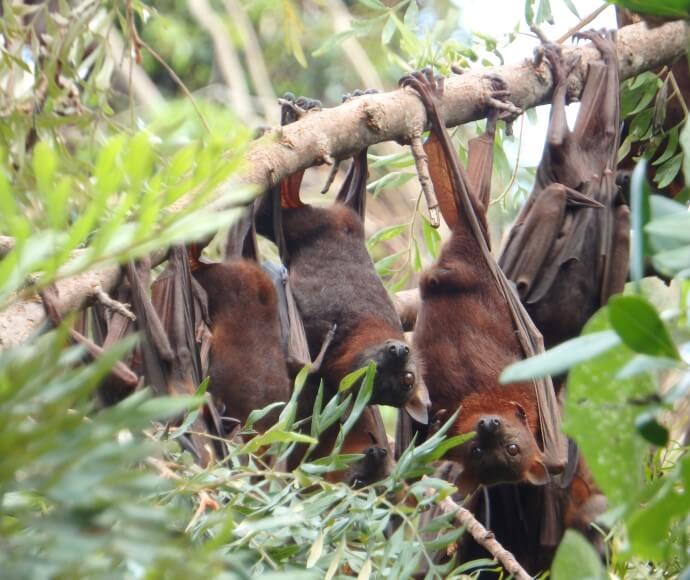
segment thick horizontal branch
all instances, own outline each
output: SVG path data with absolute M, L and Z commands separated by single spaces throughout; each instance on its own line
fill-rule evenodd
M 363 147 L 386 141 L 409 141 L 426 123 L 424 109 L 417 97 L 403 90 L 362 96 L 338 106 L 311 113 L 291 125 L 271 131 L 251 146 L 240 181 L 261 191 L 295 172 L 320 163 L 327 159 L 341 159 L 352 155 Z M 486 78 L 487 73 L 500 74 L 507 84 L 513 104 L 524 110 L 550 101 L 552 86 L 551 75 L 546 65 L 536 69 L 530 61 L 519 64 L 471 71 L 447 80 L 442 107 L 449 126 L 454 126 L 485 117 L 490 85 Z M 643 22 L 619 29 L 617 43 L 621 77 L 625 79 L 672 62 L 686 51 L 688 39 L 686 23 L 672 22 L 653 29 L 647 29 Z M 110 267 L 58 282 L 59 310 L 63 314 L 83 308 L 92 299 L 97 287 L 109 292 L 119 279 L 119 268 Z M 25 341 L 44 321 L 43 307 L 37 299 L 17 301 L 0 314 L 0 350 Z M 598 51 L 589 44 L 564 50 L 575 51 L 581 56 L 580 64 L 570 79 L 570 96 L 579 97 L 589 61 L 600 59 Z M 413 294 L 399 305 L 413 324 L 415 302 Z M 4 237 L 0 242 L 0 258 L 13 248 L 13 239 Z
M 109 266 L 96 270 L 82 273 L 56 282 L 56 307 L 62 316 L 75 311 L 79 311 L 88 306 L 93 300 L 97 299 L 100 292 L 110 292 L 121 279 L 121 270 L 119 266 Z M 28 339 L 42 326 L 46 319 L 44 308 L 40 298 L 37 294 L 33 299 L 17 300 L 0 313 L 0 350 L 20 344 Z M 167 251 L 158 251 L 151 257 L 152 267 L 164 261 Z
M 291 125 L 271 131 L 251 146 L 240 181 L 257 186 L 258 191 L 275 184 L 288 175 L 330 159 L 347 158 L 363 147 L 386 141 L 406 142 L 426 124 L 424 109 L 418 98 L 404 89 L 391 92 L 362 96 L 338 106 L 311 113 Z M 485 117 L 490 84 L 486 78 L 487 73 L 500 75 L 506 82 L 511 95 L 510 100 L 520 109 L 525 110 L 550 101 L 552 86 L 551 74 L 546 63 L 537 68 L 529 61 L 518 64 L 470 71 L 447 80 L 442 106 L 448 126 L 455 126 Z M 648 30 L 645 23 L 631 25 L 618 30 L 617 45 L 621 80 L 669 63 L 686 52 L 688 41 L 687 27 L 683 21 L 676 21 Z M 600 58 L 599 52 L 590 44 L 564 49 L 564 53 L 577 52 L 582 59 L 570 79 L 569 94 L 573 99 L 580 96 L 589 63 Z

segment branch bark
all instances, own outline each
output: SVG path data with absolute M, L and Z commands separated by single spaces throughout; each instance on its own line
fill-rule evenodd
M 57 291 L 56 302 L 57 311 L 62 316 L 74 311 L 78 311 L 89 305 L 96 297 L 99 291 L 110 292 L 121 279 L 121 270 L 119 266 L 110 266 L 97 270 L 83 273 L 73 277 L 57 281 L 55 287 Z M 39 295 L 27 300 L 18 300 L 0 313 L 0 351 L 26 341 L 42 326 L 46 319 L 44 308 Z M 167 252 L 159 251 L 151 258 L 152 266 L 158 265 L 165 259 Z
M 417 97 L 403 90 L 363 96 L 335 107 L 311 113 L 293 124 L 271 131 L 252 145 L 239 181 L 257 186 L 258 190 L 274 185 L 288 175 L 320 163 L 326 158 L 342 159 L 352 155 L 363 147 L 385 141 L 407 141 L 426 124 L 424 109 Z M 447 80 L 442 106 L 448 126 L 455 126 L 485 117 L 489 86 L 485 77 L 488 72 L 501 75 L 506 82 L 514 104 L 523 110 L 549 102 L 552 90 L 551 74 L 546 65 L 536 68 L 528 61 L 519 64 L 471 71 Z M 687 27 L 683 21 L 677 21 L 649 30 L 643 22 L 619 29 L 617 42 L 621 80 L 669 63 L 686 52 L 688 41 Z M 600 58 L 599 53 L 590 43 L 581 47 L 565 48 L 564 52 L 577 52 L 582 58 L 570 80 L 569 95 L 574 98 L 579 97 L 589 63 Z
M 437 504 L 443 513 L 454 513 L 454 519 L 460 526 L 464 526 L 473 539 L 487 551 L 511 575 L 517 580 L 528 580 L 532 578 L 518 562 L 513 554 L 502 546 L 496 539 L 493 533 L 484 527 L 469 510 L 459 505 L 448 496 Z M 435 490 L 429 489 L 425 492 L 429 497 L 433 497 Z
M 308 114 L 299 121 L 271 132 L 253 143 L 238 181 L 255 186 L 257 191 L 261 191 L 293 173 L 319 163 L 328 157 L 338 159 L 352 155 L 364 146 L 386 141 L 407 141 L 426 124 L 424 109 L 417 97 L 403 90 L 362 96 L 336 107 Z M 515 105 L 524 110 L 548 102 L 551 96 L 552 80 L 547 66 L 536 70 L 529 61 L 520 64 L 472 71 L 447 81 L 443 107 L 449 127 L 481 118 L 486 114 L 485 105 L 490 85 L 485 79 L 487 72 L 498 73 L 505 79 Z M 618 36 L 618 56 L 622 79 L 668 64 L 686 51 L 688 40 L 686 23 L 678 21 L 649 30 L 643 22 L 620 29 Z M 119 267 L 110 267 L 58 282 L 60 313 L 82 309 L 93 296 L 94 289 L 100 285 L 106 292 L 111 290 L 119 278 Z M 23 342 L 42 324 L 45 318 L 41 304 L 35 300 L 22 300 L 15 303 L 0 314 L 0 350 Z M 570 49 L 582 55 L 580 65 L 571 78 L 570 94 L 575 98 L 580 95 L 588 63 L 599 58 L 599 52 L 590 45 Z M 0 258 L 4 247 L 11 248 L 12 240 L 0 240 Z

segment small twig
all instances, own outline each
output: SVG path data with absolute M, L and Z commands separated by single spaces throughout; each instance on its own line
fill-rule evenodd
M 335 160 L 331 167 L 329 174 L 325 183 L 323 187 L 320 192 L 322 194 L 326 194 L 330 188 L 333 183 L 338 172 L 341 160 Z
M 132 321 L 136 321 L 136 315 L 128 309 L 129 305 L 118 301 L 110 297 L 99 284 L 94 291 L 94 297 L 105 307 L 127 318 Z
M 672 71 L 669 70 L 667 77 L 670 81 L 672 85 L 675 96 L 679 102 L 684 114 L 684 116 L 687 120 L 689 114 L 686 102 L 680 89 L 675 78 L 675 76 Z
M 435 228 L 439 227 L 440 223 L 440 217 L 438 200 L 430 176 L 428 166 L 428 158 L 424 150 L 420 134 L 414 134 L 410 140 L 410 147 L 414 159 L 419 181 L 426 200 L 431 225 Z
M 178 481 L 183 481 L 183 478 L 176 473 L 171 470 L 164 462 L 157 458 L 153 457 L 146 458 L 146 463 L 152 467 L 165 479 L 175 480 Z
M 590 14 L 585 17 L 578 23 L 570 29 L 555 41 L 556 44 L 562 44 L 572 36 L 594 20 L 597 17 L 607 8 L 611 5 L 607 3 L 605 3 Z
M 518 171 L 520 167 L 521 150 L 523 141 L 524 115 L 520 120 L 520 128 L 518 140 L 518 145 L 515 163 L 510 179 L 503 192 L 489 203 L 490 205 L 494 205 L 503 201 L 510 191 L 516 180 Z
M 202 490 L 198 494 L 199 500 L 199 504 L 191 519 L 185 529 L 185 533 L 189 532 L 208 507 L 216 512 L 220 508 L 220 504 L 210 496 L 208 492 Z
M 490 553 L 494 559 L 498 561 L 508 573 L 512 575 L 516 580 L 529 580 L 532 578 L 524 569 L 516 559 L 513 554 L 504 548 L 496 539 L 493 533 L 486 529 L 475 517 L 470 511 L 454 502 L 449 496 L 438 504 L 441 509 L 444 513 L 454 513 L 455 520 L 461 525 L 465 527 L 467 531 L 477 543 Z M 425 493 L 428 497 L 433 497 L 436 492 L 432 489 L 427 489 Z M 425 475 L 422 479 L 426 479 Z

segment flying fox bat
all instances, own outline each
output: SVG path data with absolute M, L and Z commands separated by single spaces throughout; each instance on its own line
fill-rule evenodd
M 303 204 L 299 196 L 301 173 L 286 180 L 281 185 L 281 207 L 276 208 L 266 201 L 257 209 L 257 230 L 284 248 L 281 253 L 289 272 L 289 279 L 304 325 L 310 356 L 315 359 L 329 333 L 335 332 L 317 374 L 324 380 L 327 396 L 334 396 L 343 377 L 371 361 L 376 362 L 377 370 L 371 402 L 409 408 L 411 415 L 426 423 L 426 390 L 419 380 L 414 357 L 405 341 L 399 318 L 366 250 L 362 220 L 364 214 L 367 171 L 366 149 L 356 155 L 334 204 L 329 207 L 316 207 Z M 275 210 L 282 213 L 281 231 L 276 231 L 273 226 Z
M 590 39 L 601 53 L 602 60 L 590 64 L 574 129 L 570 132 L 565 117 L 567 78 L 577 61 L 565 62 L 556 45 L 544 45 L 544 52 L 553 72 L 555 86 L 546 143 L 533 190 L 510 232 L 498 262 L 508 278 L 515 283 L 521 301 L 544 337 L 545 346 L 549 348 L 578 335 L 586 322 L 614 293 L 621 292 L 627 278 L 629 246 L 629 209 L 620 199 L 615 182 L 616 158 L 619 139 L 619 77 L 615 42 L 595 32 L 585 32 L 578 35 Z
M 263 264 L 277 287 L 283 346 L 291 376 L 295 377 L 304 364 L 310 363 L 310 374 L 298 400 L 298 418 L 308 433 L 320 381 L 327 371 L 332 378 L 336 356 L 342 356 L 342 344 L 349 338 L 351 346 L 358 336 L 343 335 L 343 330 L 350 333 L 353 326 L 343 325 L 340 318 L 348 308 L 357 315 L 357 308 L 336 302 L 332 304 L 335 312 L 327 318 L 323 326 L 324 333 L 308 337 L 303 319 L 305 303 L 304 285 L 301 297 L 294 289 L 294 269 L 296 260 L 301 272 L 305 271 L 300 252 L 310 244 L 326 245 L 326 252 L 336 244 L 329 237 L 335 235 L 339 228 L 325 218 L 333 213 L 325 209 L 319 218 L 322 230 L 316 240 L 310 237 L 297 243 L 293 238 L 298 235 L 294 228 L 300 224 L 295 219 L 286 227 L 284 221 L 285 215 L 300 214 L 303 207 L 299 195 L 303 171 L 288 177 L 257 201 L 257 221 L 261 233 L 275 241 L 281 258 L 290 270 L 281 265 Z M 363 453 L 364 457 L 349 469 L 332 472 L 325 476 L 332 481 L 344 481 L 354 485 L 365 485 L 384 477 L 392 461 L 392 456 L 378 406 L 372 405 L 366 407 L 343 442 L 341 453 Z M 366 150 L 358 154 L 336 199 L 336 204 L 354 208 L 356 215 L 348 218 L 352 220 L 363 218 L 365 209 Z M 282 125 L 293 122 L 302 115 L 321 106 L 317 101 L 287 94 L 282 100 Z M 331 455 L 339 432 L 340 424 L 336 423 L 320 434 L 319 443 L 310 455 L 311 459 Z M 327 384 L 327 397 L 335 395 L 340 379 L 348 372 L 366 364 L 367 358 L 361 358 Z M 404 370 L 394 368 L 389 359 L 385 359 L 379 370 L 389 382 L 396 372 L 399 379 Z M 288 459 L 288 469 L 296 468 L 304 457 L 306 446 L 298 446 Z M 353 258 L 348 257 L 347 248 L 338 250 L 340 259 L 362 261 L 361 252 Z M 322 311 L 315 312 L 310 297 L 305 302 L 312 306 L 310 320 L 313 328 L 313 318 Z M 318 261 L 310 266 L 312 276 L 316 275 Z M 373 270 L 368 255 L 363 267 Z M 286 231 L 292 235 L 292 243 L 286 242 Z M 364 287 L 362 300 L 372 292 Z M 362 234 L 359 232 L 361 249 L 365 252 Z M 320 309 L 327 306 L 322 298 Z M 366 332 L 360 328 L 359 337 Z M 373 446 L 370 436 L 377 440 Z M 328 227 L 337 230 L 328 233 Z
M 560 432 L 560 418 L 555 395 L 550 380 L 499 385 L 499 373 L 514 361 L 533 354 L 541 348 L 541 339 L 490 253 L 486 219 L 491 163 L 492 137 L 499 112 L 493 108 L 487 121 L 488 133 L 470 146 L 469 169 L 467 173 L 460 165 L 438 104 L 443 88 L 443 79 L 435 79 L 430 69 L 403 78 L 400 83 L 417 94 L 425 107 L 431 135 L 424 146 L 429 160 L 429 171 L 443 217 L 451 228 L 451 237 L 443 246 L 437 262 L 423 274 L 420 284 L 421 303 L 414 335 L 414 345 L 422 361 L 423 379 L 429 390 L 432 414 L 461 407 L 451 435 L 475 431 L 476 435 L 468 442 L 450 451 L 447 458 L 462 464 L 461 488 L 468 493 L 481 484 L 516 482 L 547 483 L 551 474 L 562 472 L 566 461 L 565 439 Z M 494 86 L 496 96 L 505 96 L 504 86 Z
M 290 396 L 290 379 L 281 340 L 277 292 L 270 277 L 257 261 L 258 253 L 253 225 L 253 212 L 251 208 L 231 229 L 226 248 L 226 262 L 208 263 L 200 259 L 201 243 L 188 249 L 194 279 L 206 293 L 211 336 L 208 365 L 209 391 L 225 414 L 236 419 L 243 424 L 251 412 L 277 402 L 286 402 Z M 274 410 L 257 423 L 256 428 L 261 432 L 277 420 L 278 411 Z

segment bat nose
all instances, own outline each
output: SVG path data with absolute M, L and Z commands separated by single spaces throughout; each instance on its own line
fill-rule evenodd
M 387 452 L 385 449 L 378 447 L 373 447 L 366 449 L 365 454 L 373 459 L 379 460 L 387 456 Z
M 388 357 L 402 361 L 407 360 L 410 352 L 408 345 L 401 341 L 393 340 L 387 341 L 387 347 Z
M 493 434 L 498 430 L 501 425 L 501 421 L 498 417 L 494 416 L 485 416 L 480 419 L 477 424 L 477 429 L 478 433 L 483 434 Z

